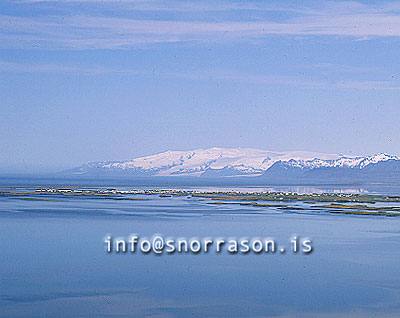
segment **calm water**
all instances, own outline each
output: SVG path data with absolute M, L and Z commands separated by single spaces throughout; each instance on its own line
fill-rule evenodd
M 103 199 L 63 198 L 59 201 L 26 201 L 15 198 L 0 198 L 0 317 L 252 317 L 400 317 L 400 218 L 320 214 L 311 212 L 293 213 L 279 211 L 271 208 L 258 208 L 234 205 L 209 205 L 208 201 L 184 197 L 164 198 L 153 196 L 148 201 L 118 201 Z M 155 233 L 175 237 L 226 237 L 272 237 L 286 246 L 293 234 L 312 239 L 314 250 L 310 255 L 288 253 L 232 255 L 227 253 L 146 255 L 138 253 L 130 254 L 106 254 L 103 240 L 106 234 L 127 237 L 132 233 L 150 237 Z

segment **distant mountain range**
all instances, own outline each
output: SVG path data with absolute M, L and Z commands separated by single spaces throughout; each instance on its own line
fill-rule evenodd
M 128 176 L 132 177 L 163 176 L 219 177 L 255 177 L 258 181 L 287 182 L 296 182 L 300 181 L 309 182 L 371 182 L 400 181 L 400 157 L 382 153 L 369 156 L 345 156 L 337 154 L 331 154 L 297 151 L 278 152 L 244 148 L 212 148 L 187 151 L 168 151 L 154 155 L 123 161 L 92 162 L 63 172 L 63 174 L 74 175 L 101 176 Z

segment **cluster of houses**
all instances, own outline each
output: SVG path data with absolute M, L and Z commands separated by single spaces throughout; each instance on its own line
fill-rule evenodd
M 145 189 L 123 190 L 118 190 L 114 188 L 100 189 L 91 189 L 57 188 L 51 187 L 53 188 L 45 188 L 37 189 L 36 192 L 53 193 L 90 194 L 119 194 L 154 195 L 166 194 L 167 195 L 197 195 L 201 194 L 212 195 L 244 196 L 263 196 L 286 197 L 300 196 L 315 197 L 329 196 L 343 198 L 350 198 L 358 195 L 357 194 L 347 193 L 320 193 L 300 194 L 293 192 L 275 192 L 271 191 L 251 192 L 229 191 L 212 191 L 190 190 L 164 189 Z

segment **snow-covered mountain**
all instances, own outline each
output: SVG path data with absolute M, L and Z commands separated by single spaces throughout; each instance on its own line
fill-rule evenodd
M 115 175 L 138 176 L 195 176 L 210 177 L 259 176 L 272 179 L 289 178 L 319 178 L 321 174 L 333 176 L 337 173 L 343 175 L 344 171 L 351 176 L 370 171 L 377 173 L 400 169 L 400 157 L 386 154 L 380 154 L 362 157 L 299 151 L 278 152 L 245 148 L 211 148 L 188 151 L 168 151 L 154 155 L 142 157 L 124 161 L 96 162 L 89 163 L 64 172 L 69 174 L 86 175 Z

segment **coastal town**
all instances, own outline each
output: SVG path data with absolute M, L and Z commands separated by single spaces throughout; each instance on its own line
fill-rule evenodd
M 53 187 L 49 188 L 40 188 L 35 190 L 36 193 L 49 194 L 82 195 L 112 195 L 116 196 L 121 195 L 149 195 L 172 196 L 183 196 L 200 197 L 214 199 L 234 200 L 245 201 L 305 201 L 328 202 L 362 202 L 366 203 L 381 202 L 400 202 L 400 196 L 390 196 L 363 194 L 345 193 L 305 193 L 265 191 L 256 192 L 226 191 L 209 191 L 178 189 L 143 189 L 121 190 L 114 188 L 97 189 L 65 188 L 60 188 Z

